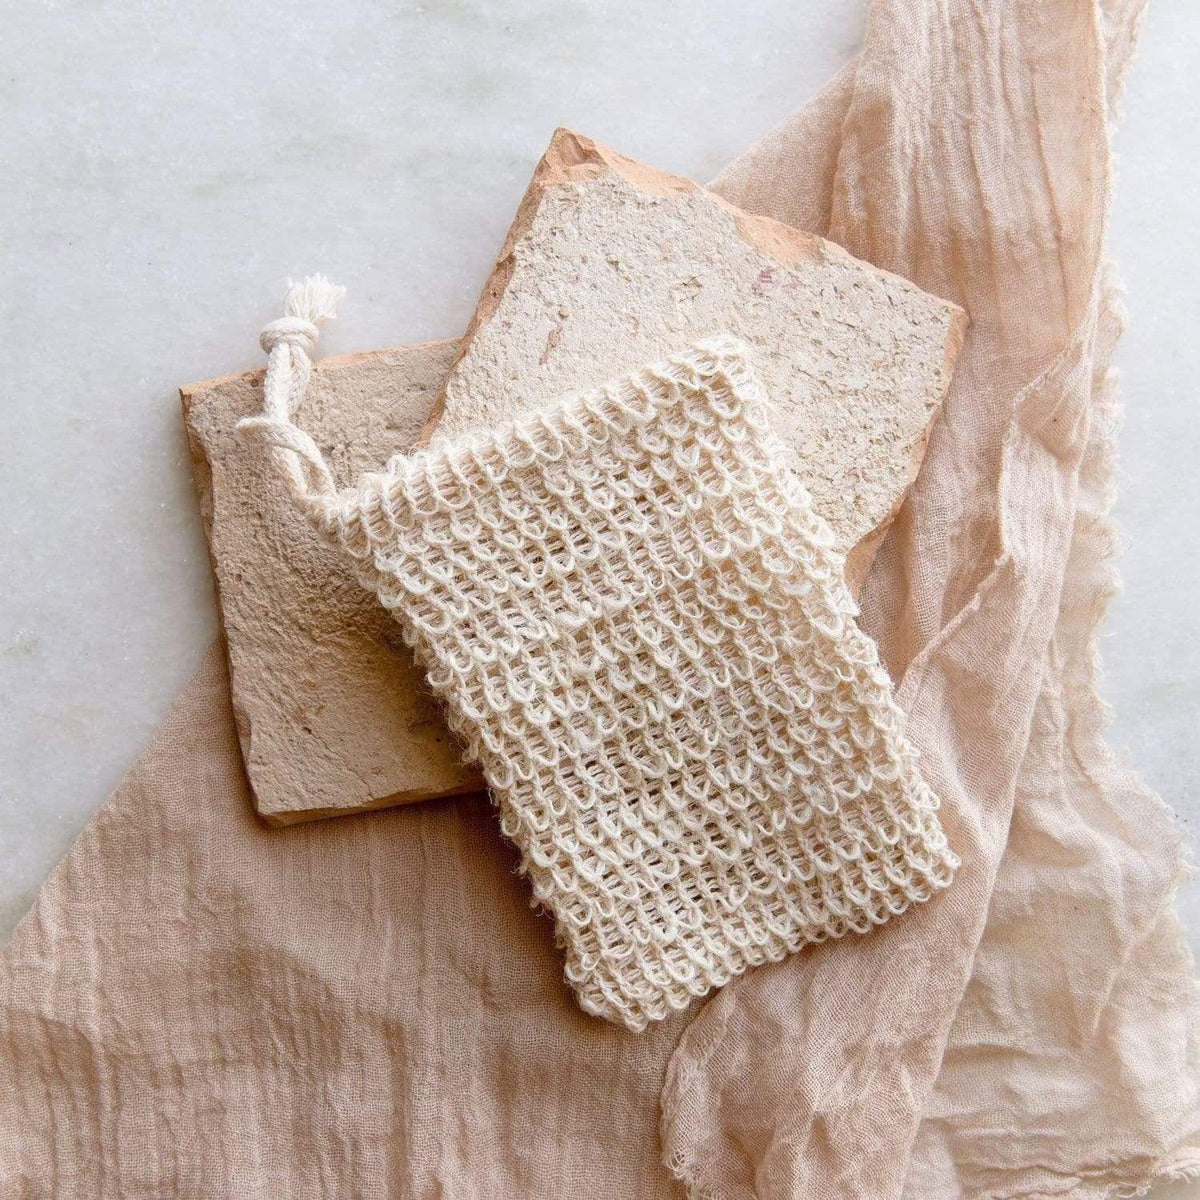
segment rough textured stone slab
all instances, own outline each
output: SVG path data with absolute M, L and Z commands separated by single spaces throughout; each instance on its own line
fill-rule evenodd
M 959 311 L 813 237 L 736 211 L 694 184 L 643 167 L 561 131 L 539 168 L 473 321 L 473 338 L 322 360 L 314 372 L 302 418 L 344 483 L 418 441 L 420 431 L 456 432 L 509 415 L 526 393 L 537 400 L 594 384 L 723 327 L 752 345 L 757 369 L 786 413 L 804 479 L 850 557 L 848 572 L 856 588 L 919 463 L 927 431 L 948 382 L 964 324 Z M 481 781 L 464 767 L 392 620 L 355 581 L 337 555 L 318 543 L 255 448 L 232 433 L 237 419 L 260 408 L 261 371 L 185 387 L 182 396 L 230 658 L 232 695 L 247 769 L 259 813 L 274 824 L 299 821 L 477 790 Z
M 261 409 L 261 371 L 190 385 L 181 392 L 231 668 L 231 691 L 242 749 L 258 812 L 272 823 L 286 823 L 481 789 L 481 780 L 460 763 L 458 750 L 399 635 L 399 626 L 355 580 L 338 555 L 317 542 L 258 448 L 233 433 L 237 419 Z M 459 343 L 441 342 L 322 360 L 313 374 L 303 417 L 343 484 L 413 444 L 435 400 Z
M 779 411 L 779 430 L 796 451 L 798 467 L 818 509 L 838 530 L 843 551 L 857 547 L 846 568 L 852 586 L 859 584 L 922 459 L 931 423 L 946 393 L 966 323 L 962 309 L 854 258 L 832 243 L 773 221 L 741 212 L 701 186 L 635 162 L 568 130 L 559 130 L 534 174 L 425 436 L 455 436 L 473 428 L 494 426 L 521 408 L 602 383 L 714 332 L 732 332 L 750 346 L 756 371 Z

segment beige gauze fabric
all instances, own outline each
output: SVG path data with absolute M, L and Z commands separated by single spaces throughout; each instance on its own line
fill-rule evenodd
M 686 1031 L 665 1096 L 667 1150 L 688 1176 L 713 1194 L 972 1196 L 1092 1195 L 1199 1168 L 1195 1004 L 1190 965 L 1170 902 L 1180 873 L 1180 840 L 1167 811 L 1104 748 L 1095 686 L 1094 629 L 1114 584 L 1108 523 L 1115 400 L 1108 361 L 1120 321 L 1101 250 L 1110 180 L 1106 121 L 1142 5 L 928 5 L 878 2 L 872 9 L 864 52 L 814 103 L 729 169 L 718 183 L 739 205 L 822 231 L 855 253 L 964 305 L 973 325 L 922 472 L 863 594 L 864 624 L 880 638 L 931 782 L 946 799 L 948 833 L 964 858 L 957 886 L 938 904 L 842 955 L 819 947 L 803 965 L 758 972 L 713 1001 Z
M 881 642 L 962 866 L 953 888 L 892 926 L 755 970 L 705 1004 L 635 1034 L 579 1013 L 562 984 L 549 923 L 533 913 L 485 800 L 456 800 L 276 832 L 251 817 L 220 653 L 213 651 L 150 748 L 55 872 L 0 960 L 0 1191 L 19 1196 L 681 1196 L 662 1154 L 705 1196 L 949 1198 L 1088 1195 L 1199 1167 L 1194 999 L 1170 899 L 1179 871 L 1179 840 L 1161 805 L 1106 754 L 1094 688 L 1093 631 L 1113 582 L 1106 522 L 1115 406 L 1106 360 L 1119 323 L 1100 260 L 1109 171 L 1105 120 L 1140 4 L 876 1 L 862 57 L 784 127 L 733 165 L 717 184 L 736 203 L 809 228 L 966 306 L 974 317 L 954 387 L 917 484 L 864 592 L 863 621 Z

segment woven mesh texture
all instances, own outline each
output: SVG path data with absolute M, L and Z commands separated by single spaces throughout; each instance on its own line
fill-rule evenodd
M 585 1010 L 639 1029 L 747 970 L 817 940 L 868 930 L 950 883 L 956 860 L 948 848 L 873 642 L 857 628 L 839 557 L 769 425 L 767 407 L 739 344 L 720 338 L 587 396 L 572 397 L 498 431 L 397 458 L 336 500 L 314 500 L 310 515 L 360 562 L 365 580 L 395 614 L 471 757 L 480 763 L 501 813 L 503 831 L 518 845 L 536 899 L 553 914 L 570 984 Z

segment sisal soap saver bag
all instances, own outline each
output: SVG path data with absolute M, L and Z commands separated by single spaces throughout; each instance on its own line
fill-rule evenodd
M 339 491 L 317 446 L 292 420 L 306 389 L 318 322 L 329 315 L 341 291 L 317 279 L 289 289 L 285 317 L 263 331 L 268 360 L 263 413 L 241 427 L 269 445 L 311 525 L 353 559 L 362 582 L 393 612 L 468 753 L 480 765 L 538 902 L 553 915 L 570 985 L 584 1010 L 639 1030 L 745 971 L 812 942 L 868 930 L 948 885 L 956 868 L 873 642 L 858 629 L 839 557 L 768 421 L 769 410 L 740 344 L 712 339 L 588 395 L 569 397 L 496 430 L 402 455 Z

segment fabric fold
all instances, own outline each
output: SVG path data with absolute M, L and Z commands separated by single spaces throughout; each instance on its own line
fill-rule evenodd
M 1108 524 L 1114 400 L 1108 362 L 1118 329 L 1101 251 L 1109 185 L 1108 92 L 1120 82 L 1141 6 L 951 5 L 879 3 L 873 6 L 864 53 L 815 102 L 722 175 L 738 205 L 774 216 L 831 221 L 816 231 L 965 305 L 973 322 L 925 467 L 866 585 L 863 618 L 879 636 L 935 785 L 948 801 L 944 820 L 966 863 L 948 905 L 917 915 L 930 926 L 892 930 L 894 956 L 917 962 L 909 989 L 864 986 L 849 1020 L 838 971 L 880 978 L 882 946 L 818 948 L 800 973 L 785 966 L 756 974 L 711 1003 L 685 1033 L 664 1093 L 665 1138 L 675 1168 L 699 1195 L 822 1195 L 830 1180 L 847 1195 L 1097 1195 L 1196 1167 L 1196 1001 L 1170 901 L 1179 870 L 1178 837 L 1166 808 L 1118 766 L 1103 744 L 1094 668 L 1094 629 L 1113 585 Z M 1043 860 L 1054 845 L 1062 847 L 1064 871 L 1050 875 Z M 835 173 L 818 130 L 838 131 Z M 954 928 L 931 926 L 955 904 Z

